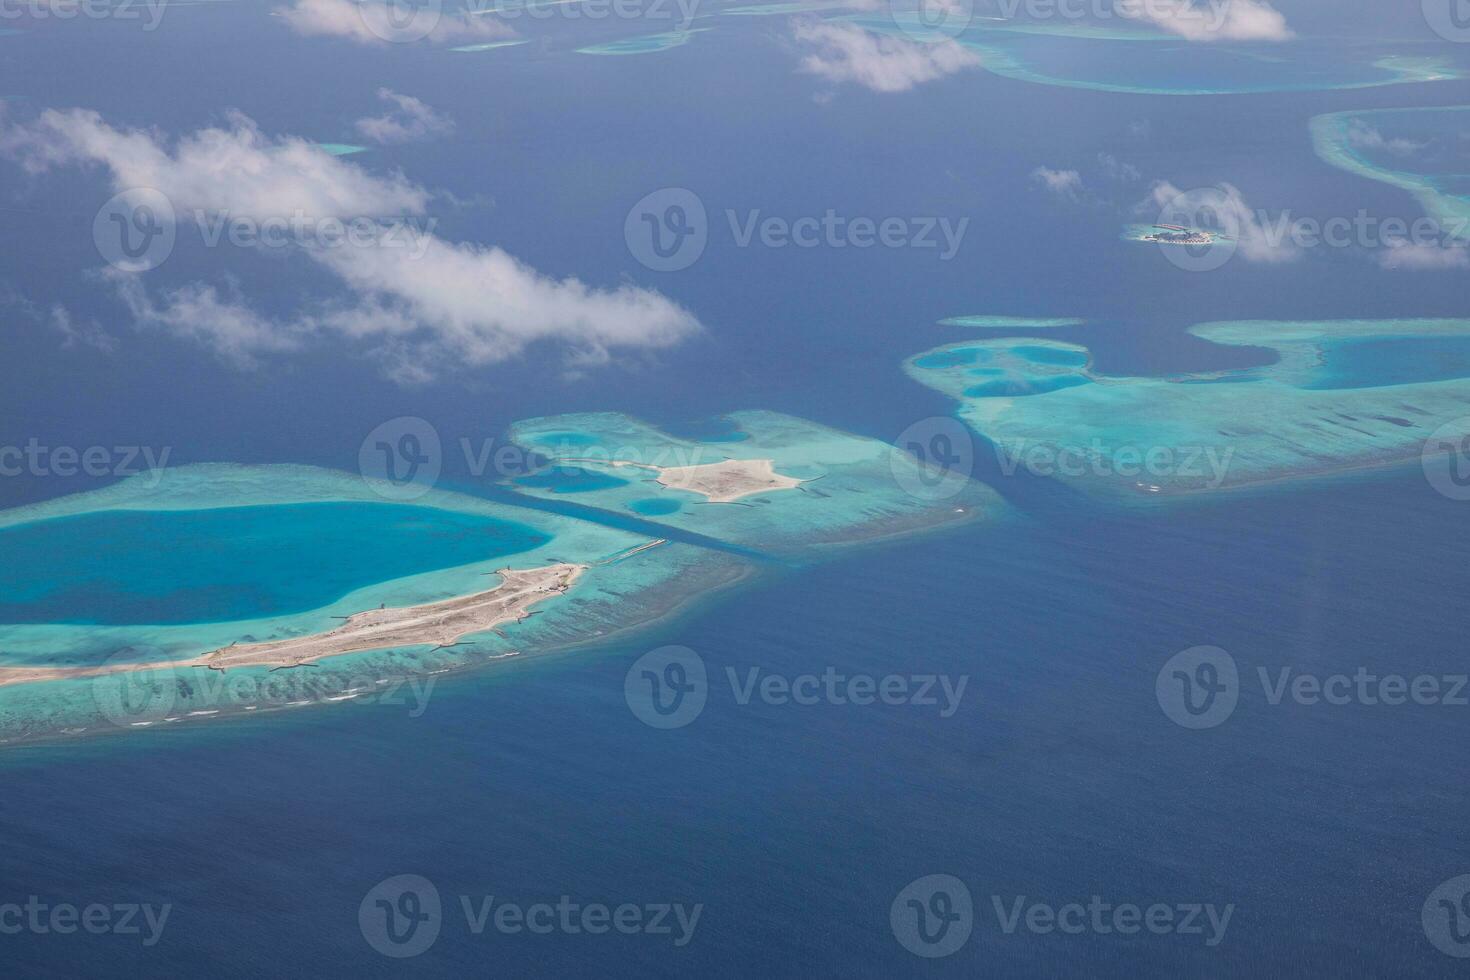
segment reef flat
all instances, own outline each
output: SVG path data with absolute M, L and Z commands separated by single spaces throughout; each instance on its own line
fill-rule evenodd
M 1077 318 L 1033 318 L 1014 316 L 977 314 L 944 318 L 937 322 L 942 326 L 961 327 L 990 330 L 1045 329 L 1056 329 L 1082 326 L 1087 321 Z
M 1302 38 L 1281 42 L 1234 42 L 1227 44 L 1197 44 L 1146 26 L 1120 28 L 975 18 L 954 40 L 980 54 L 982 69 L 1007 78 L 1040 84 L 1120 93 L 1191 96 L 1269 92 L 1342 90 L 1465 78 L 1470 62 L 1423 55 L 1421 44 L 1387 41 L 1346 45 L 1339 39 Z M 867 13 L 842 17 L 871 31 L 916 39 L 949 40 L 948 35 L 936 32 L 918 13 L 900 11 L 887 18 Z
M 1340 169 L 1408 191 L 1440 225 L 1447 236 L 1470 241 L 1470 106 L 1349 111 L 1315 116 L 1309 124 L 1315 153 L 1325 162 Z
M 1405 462 L 1418 458 L 1435 429 L 1470 417 L 1470 320 L 1405 320 L 1401 321 L 1244 322 L 1199 324 L 1189 332 L 1215 344 L 1268 348 L 1278 356 L 1274 364 L 1242 370 L 1157 377 L 1107 376 L 1094 371 L 1087 347 L 1040 338 L 1008 338 L 951 344 L 913 357 L 904 364 L 909 376 L 956 399 L 958 417 L 992 444 L 1004 471 L 1056 478 L 1092 492 L 1153 495 L 1212 490 Z
M 695 34 L 710 30 L 713 28 L 688 28 L 680 30 L 633 37 L 577 48 L 576 52 L 581 54 L 611 56 L 621 56 L 647 54 L 664 51 L 687 44 Z
M 529 43 L 529 39 L 510 39 L 451 47 L 447 50 L 456 53 L 478 53 L 523 45 Z
M 522 494 L 573 499 L 579 503 L 785 557 L 809 557 L 815 552 L 1000 514 L 1005 508 L 993 490 L 968 480 L 955 481 L 953 494 L 939 495 L 928 488 L 932 476 L 914 457 L 883 442 L 837 431 L 802 419 L 765 411 L 744 411 L 724 417 L 735 428 L 704 439 L 676 435 L 621 414 L 595 413 L 557 416 L 520 422 L 510 429 L 511 438 L 522 447 L 551 461 L 544 471 L 514 480 L 511 487 Z M 733 494 L 711 494 L 695 480 L 733 465 L 749 479 L 755 473 L 785 478 L 783 484 L 752 489 L 747 482 Z
M 720 15 L 733 16 L 785 16 L 814 13 L 838 9 L 852 9 L 856 4 L 847 0 L 794 0 L 794 2 L 781 2 L 728 7 L 719 11 Z
M 349 156 L 368 152 L 369 148 L 362 145 L 327 142 L 316 144 L 318 148 L 333 156 Z

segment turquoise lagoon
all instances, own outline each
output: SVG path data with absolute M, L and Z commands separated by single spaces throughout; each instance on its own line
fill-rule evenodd
M 0 528 L 0 552 L 7 556 L 0 602 L 0 624 L 38 622 L 123 625 L 218 622 L 308 611 L 334 601 L 356 589 L 381 581 L 528 551 L 551 540 L 549 535 L 520 522 L 449 510 L 387 503 L 322 502 L 301 504 L 172 511 L 106 510 Z
M 1470 240 L 1470 106 L 1445 107 L 1369 110 L 1325 114 L 1312 118 L 1310 128 L 1314 150 L 1322 160 L 1340 169 L 1409 191 L 1450 236 Z
M 956 39 L 982 56 L 982 69 L 1013 79 L 1048 85 L 1124 93 L 1167 95 L 1204 95 L 1351 89 L 1464 78 L 1470 63 L 1421 55 L 1422 46 L 1405 42 L 1349 42 L 1338 39 L 1304 38 L 1283 42 L 1196 43 L 1146 27 L 1111 28 L 1099 26 L 1033 23 L 976 18 Z M 899 12 L 890 18 L 863 14 L 845 18 L 875 32 L 939 42 L 948 40 L 913 14 Z
M 0 624 L 0 661 L 13 666 L 64 666 L 119 662 L 165 662 L 160 669 L 138 673 L 0 687 L 0 742 L 80 732 L 97 733 L 239 712 L 327 703 L 368 695 L 391 678 L 418 677 L 520 654 L 547 653 L 601 640 L 681 610 L 693 599 L 744 579 L 754 568 L 749 561 L 728 553 L 671 542 L 643 551 L 651 537 L 586 521 L 433 489 L 411 506 L 385 503 L 373 484 L 346 473 L 309 467 L 210 464 L 166 470 L 160 479 L 134 477 L 97 492 L 80 494 L 0 514 L 0 535 L 26 534 L 35 553 L 53 544 L 61 556 L 19 570 L 30 592 L 72 595 L 86 583 L 85 609 L 123 610 L 102 623 L 67 621 L 95 617 L 68 611 L 38 622 Z M 500 567 L 526 568 L 562 560 L 591 566 L 567 593 L 538 604 L 530 617 L 444 649 L 425 645 L 332 657 L 313 667 L 174 671 L 165 664 L 231 644 L 324 632 L 356 612 L 378 607 L 416 605 L 494 588 Z M 127 541 L 99 544 L 108 552 L 98 571 L 72 559 L 80 554 L 72 537 L 80 522 L 102 520 L 109 535 L 132 517 L 145 521 L 154 540 L 138 542 L 137 581 L 128 580 Z M 215 579 L 245 616 L 216 622 L 217 607 L 193 594 L 200 570 Z M 135 623 L 140 593 L 154 593 L 170 614 Z M 291 602 L 266 612 L 250 605 L 272 591 L 295 590 Z M 241 554 L 251 557 L 243 570 L 229 567 Z M 383 558 L 395 547 L 412 557 Z M 231 541 L 230 528 L 253 530 Z M 334 558 L 343 569 L 324 571 Z
M 1043 451 L 1045 459 L 1088 459 L 1089 465 L 1046 474 L 1097 492 L 1150 494 L 1207 490 L 1416 460 L 1430 435 L 1444 425 L 1470 422 L 1470 320 L 1406 320 L 1402 321 L 1244 322 L 1202 324 L 1189 332 L 1214 344 L 1266 348 L 1277 356 L 1274 364 L 1241 370 L 1160 377 L 1109 376 L 1093 371 L 1087 347 L 1040 338 L 1009 338 L 950 345 L 910 358 L 905 367 L 911 377 L 956 399 L 959 418 L 995 446 L 1002 457 L 1024 462 L 1027 452 Z M 1141 471 L 1132 458 L 1154 450 L 1156 463 Z M 1198 465 L 1207 460 L 1221 461 L 1223 472 Z M 1116 465 L 1126 452 L 1130 466 Z

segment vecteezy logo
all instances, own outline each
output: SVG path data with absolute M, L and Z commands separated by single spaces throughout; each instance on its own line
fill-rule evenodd
M 625 241 L 635 259 L 651 271 L 672 272 L 688 268 L 700 258 L 708 242 L 709 225 L 705 208 L 698 196 L 685 188 L 665 188 L 645 196 L 630 209 L 625 220 Z
M 1177 267 L 1192 272 L 1214 271 L 1228 263 L 1238 248 L 1241 226 L 1238 200 L 1219 188 L 1202 188 L 1179 194 L 1166 203 L 1159 213 L 1153 238 L 1169 261 Z
M 936 874 L 918 878 L 900 891 L 890 907 L 890 924 L 895 937 L 903 947 L 916 955 L 927 958 L 945 957 L 955 952 L 968 941 L 973 927 L 973 906 L 971 894 L 964 882 L 951 875 Z
M 922 43 L 930 43 L 951 40 L 962 34 L 970 25 L 974 17 L 974 0 L 892 0 L 888 1 L 888 10 L 890 19 L 898 29 L 912 40 Z
M 94 218 L 93 231 L 94 243 L 101 257 L 113 267 L 128 273 L 146 272 L 161 265 L 172 252 L 176 239 L 175 211 L 169 199 L 154 188 L 140 187 L 120 192 L 105 203 Z
M 1434 489 L 1447 498 L 1460 501 L 1470 500 L 1470 416 L 1447 423 L 1434 431 L 1425 442 L 1421 454 L 1421 462 L 1427 480 Z
M 437 430 L 427 420 L 417 417 L 399 417 L 378 425 L 363 441 L 359 451 L 359 472 L 371 488 L 382 497 L 397 501 L 408 501 L 422 496 L 432 489 L 440 474 L 442 463 L 442 446 Z
M 373 35 L 391 43 L 412 43 L 428 37 L 438 25 L 442 16 L 442 0 L 425 0 L 419 3 L 412 0 L 365 0 L 357 4 L 359 14 L 364 24 Z
M 1427 23 L 1440 37 L 1453 42 L 1470 42 L 1470 0 L 1423 0 L 1423 13 Z
M 694 721 L 704 709 L 708 695 L 707 671 L 702 658 L 691 649 L 681 646 L 665 646 L 645 654 L 635 661 L 626 674 L 624 690 L 626 701 L 634 715 L 649 726 L 662 729 L 682 728 Z
M 1179 726 L 1191 729 L 1204 729 L 1216 727 L 1228 719 L 1236 708 L 1240 691 L 1238 668 L 1232 656 L 1223 649 L 1211 646 L 1196 646 L 1170 657 L 1156 677 L 1156 697 L 1164 713 Z
M 1424 931 L 1433 945 L 1447 955 L 1458 958 L 1470 958 L 1470 874 L 1457 876 L 1443 883 L 1434 890 L 1425 901 L 1421 914 Z
M 441 901 L 437 888 L 428 880 L 418 875 L 406 874 L 388 878 L 370 889 L 359 906 L 358 919 L 361 933 L 370 946 L 379 953 L 392 958 L 409 958 L 425 952 L 437 939 L 442 923 Z
M 899 435 L 890 451 L 890 471 L 901 489 L 920 500 L 935 501 L 947 499 L 958 493 L 967 485 L 974 466 L 974 445 L 968 429 L 956 419 L 947 417 L 932 417 L 912 424 Z
M 101 713 L 111 724 L 120 727 L 145 727 L 160 721 L 173 710 L 178 696 L 178 680 L 173 669 L 167 665 L 156 669 L 142 670 L 134 669 L 138 664 L 167 662 L 167 655 L 157 647 L 137 646 L 121 650 L 106 659 L 91 683 L 93 699 Z

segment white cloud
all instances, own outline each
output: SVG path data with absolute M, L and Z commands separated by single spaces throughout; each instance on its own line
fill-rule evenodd
M 151 297 L 138 277 L 114 272 L 106 275 L 137 320 L 194 339 L 238 364 L 295 350 L 324 334 L 358 341 L 363 351 L 384 361 L 393 377 L 423 381 L 444 370 L 502 362 L 538 342 L 560 343 L 583 366 L 609 353 L 670 346 L 701 328 L 693 314 L 658 292 L 625 284 L 612 289 L 598 289 L 573 278 L 556 279 L 540 273 L 497 247 L 448 242 L 414 225 L 407 241 L 377 234 L 357 243 L 298 242 L 301 252 L 334 275 L 348 295 L 317 303 L 287 321 L 260 314 L 232 283 L 224 290 L 198 282 Z M 299 139 L 266 137 L 247 117 L 232 115 L 229 129 L 209 129 L 181 138 L 171 147 L 159 133 L 111 128 L 95 112 L 47 112 L 33 125 L 0 127 L 0 151 L 21 160 L 33 173 L 72 163 L 97 163 L 108 169 L 115 190 L 147 185 L 167 195 L 185 226 L 195 213 L 230 212 L 230 218 L 264 222 L 287 219 L 300 211 L 315 219 L 424 213 L 432 195 L 400 175 L 378 176 Z
M 1470 249 L 1464 246 L 1444 246 L 1419 243 L 1400 242 L 1396 244 L 1390 244 L 1376 255 L 1378 263 L 1382 268 L 1397 271 L 1436 271 L 1470 269 Z
M 454 124 L 450 118 L 437 112 L 417 98 L 396 93 L 385 87 L 378 90 L 378 98 L 389 105 L 388 111 L 380 116 L 359 118 L 355 124 L 356 130 L 367 139 L 382 144 L 412 142 L 447 134 L 453 130 Z
M 1367 149 L 1380 149 L 1401 156 L 1411 156 L 1425 149 L 1430 144 L 1405 138 L 1387 138 L 1377 129 L 1368 125 L 1361 120 L 1353 120 L 1349 128 L 1348 139 L 1350 144 L 1356 147 Z
M 429 235 L 423 258 L 406 261 L 396 248 L 341 248 L 311 253 L 354 291 L 354 303 L 321 313 L 319 323 L 346 336 L 383 341 L 425 363 L 484 365 L 505 360 L 537 341 L 562 341 L 584 362 L 589 350 L 670 347 L 699 327 L 693 316 L 657 292 L 628 285 L 609 290 L 595 289 L 574 278 L 556 279 L 543 275 L 499 248 L 448 242 Z
M 1082 190 L 1083 183 L 1080 173 L 1075 170 L 1055 170 L 1042 166 L 1032 171 L 1032 180 L 1058 196 L 1075 200 Z
M 49 330 L 60 338 L 62 349 L 72 350 L 82 347 L 88 347 L 105 352 L 111 352 L 117 349 L 117 339 L 104 329 L 94 319 L 80 320 L 62 305 L 57 304 L 43 310 L 40 306 L 29 300 L 7 283 L 0 282 L 0 307 L 14 309 L 21 316 Z
M 65 308 L 59 304 L 51 306 L 44 321 L 49 329 L 61 337 L 63 349 L 74 349 L 80 347 L 89 347 L 105 352 L 115 351 L 118 345 L 116 338 L 109 334 L 94 320 L 79 321 Z
M 1098 162 L 1104 175 L 1111 180 L 1126 182 L 1134 182 L 1142 179 L 1142 174 L 1138 168 L 1132 164 L 1121 161 L 1109 153 L 1104 152 L 1098 154 Z
M 288 216 L 299 212 L 310 217 L 421 214 L 431 198 L 428 192 L 398 175 L 373 176 L 345 159 L 331 156 L 304 139 L 265 137 L 251 119 L 234 112 L 227 116 L 228 127 L 203 129 L 179 139 L 172 148 L 157 131 L 117 129 L 105 123 L 97 112 L 45 110 L 34 124 L 0 128 L 0 151 L 16 158 L 32 174 L 69 164 L 100 164 L 110 169 L 117 189 L 150 187 L 163 192 L 179 210 L 205 209 L 240 216 Z
M 793 25 L 793 38 L 809 51 L 800 61 L 801 70 L 835 83 L 852 82 L 878 92 L 898 92 L 910 90 L 919 84 L 980 65 L 980 57 L 951 39 L 933 43 L 922 43 L 868 31 L 854 24 L 799 19 Z
M 1224 231 L 1237 241 L 1236 253 L 1248 261 L 1262 263 L 1278 263 L 1292 261 L 1301 256 L 1300 246 L 1293 238 L 1289 213 L 1282 216 L 1282 221 L 1277 223 L 1263 223 L 1261 215 L 1249 207 L 1238 188 L 1228 183 L 1222 183 L 1207 189 L 1186 194 L 1168 181 L 1157 181 L 1153 186 L 1149 197 L 1136 208 L 1140 213 L 1156 215 L 1175 210 L 1181 202 L 1211 213 L 1197 216 L 1202 220 L 1209 217 L 1212 226 L 1205 230 Z
M 155 303 L 148 295 L 139 276 L 109 270 L 103 277 L 111 281 L 136 322 L 143 326 L 163 328 L 176 335 L 196 341 L 210 348 L 226 360 L 243 367 L 255 366 L 260 355 L 292 351 L 300 348 L 306 332 L 302 324 L 276 322 L 251 310 L 233 282 L 227 283 L 224 296 L 213 284 L 193 283 L 164 292 L 161 302 Z
M 1127 15 L 1150 21 L 1163 29 L 1192 41 L 1286 41 L 1295 36 L 1287 24 L 1285 17 L 1266 0 L 1121 0 L 1121 10 Z
M 422 39 L 439 42 L 464 38 L 485 40 L 518 36 L 514 30 L 503 22 L 488 16 L 472 16 L 468 12 L 442 13 L 438 7 L 427 5 L 408 22 L 400 22 L 393 17 L 387 3 L 376 0 L 295 0 L 292 6 L 277 8 L 274 12 L 299 34 L 306 36 L 332 36 L 372 45 L 389 43 L 393 39 L 413 40 Z

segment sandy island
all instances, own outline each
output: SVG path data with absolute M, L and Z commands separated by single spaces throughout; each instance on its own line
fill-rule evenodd
M 794 489 L 805 481 L 777 473 L 772 459 L 729 459 L 714 463 L 683 466 L 664 467 L 653 464 L 622 460 L 604 460 L 584 458 L 558 458 L 556 463 L 591 463 L 621 467 L 628 466 L 651 470 L 657 473 L 656 482 L 665 487 L 702 494 L 712 503 L 731 502 L 743 497 L 773 490 Z
M 535 569 L 500 569 L 501 585 L 487 591 L 418 606 L 376 609 L 352 615 L 340 626 L 328 632 L 259 643 L 233 644 L 190 659 L 139 663 L 62 667 L 0 667 L 0 687 L 51 680 L 74 679 L 157 669 L 200 667 L 223 671 L 229 668 L 267 666 L 275 669 L 308 665 L 325 658 L 364 651 L 429 644 L 448 646 L 469 635 L 485 632 L 503 623 L 517 622 L 529 616 L 531 607 L 552 596 L 565 593 L 588 566 L 560 562 Z

